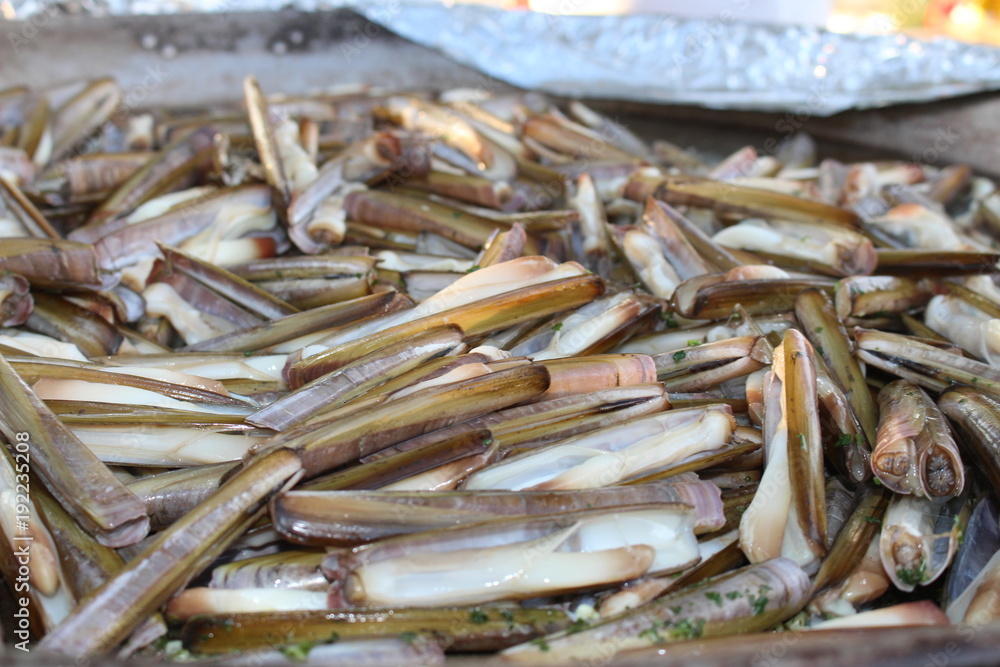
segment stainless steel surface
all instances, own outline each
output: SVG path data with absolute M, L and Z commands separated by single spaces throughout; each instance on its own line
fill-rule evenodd
M 389 88 L 481 86 L 503 89 L 507 86 L 462 66 L 433 51 L 403 39 L 347 10 L 310 13 L 293 11 L 142 16 L 37 16 L 31 20 L 5 23 L 6 39 L 0 40 L 0 87 L 22 84 L 45 87 L 109 75 L 116 77 L 126 93 L 126 104 L 135 107 L 167 104 L 189 106 L 241 99 L 242 78 L 249 73 L 255 74 L 264 90 L 270 93 L 301 93 L 349 84 L 375 84 Z

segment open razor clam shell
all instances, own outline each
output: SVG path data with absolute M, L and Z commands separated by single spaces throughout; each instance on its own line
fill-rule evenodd
M 414 606 L 422 604 L 445 605 L 467 602 L 534 597 L 547 594 L 593 588 L 650 573 L 676 571 L 700 559 L 693 530 L 694 514 L 687 506 L 666 506 L 654 507 L 604 508 L 531 518 L 506 519 L 392 538 L 359 547 L 344 555 L 332 554 L 324 561 L 324 570 L 334 582 L 340 582 L 345 600 L 353 604 Z
M 928 585 L 942 575 L 952 559 L 958 544 L 959 523 L 955 519 L 955 504 L 961 500 L 953 499 L 950 503 L 940 499 L 931 499 L 910 495 L 896 495 L 891 500 L 882 524 L 879 546 L 882 562 L 895 587 L 908 592 L 920 585 Z

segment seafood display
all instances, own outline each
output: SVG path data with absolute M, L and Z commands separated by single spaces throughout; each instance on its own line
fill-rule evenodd
M 111 78 L 55 90 L 0 91 L 0 501 L 0 573 L 30 619 L 6 634 L 60 659 L 135 658 L 207 663 L 444 664 L 447 655 L 476 654 L 490 664 L 636 664 L 691 657 L 687 640 L 704 639 L 706 660 L 746 660 L 788 640 L 802 655 L 860 641 L 896 658 L 889 638 L 913 626 L 935 626 L 911 639 L 926 654 L 928 637 L 954 638 L 951 625 L 976 627 L 975 652 L 1000 616 L 1000 448 L 1000 231 L 995 184 L 960 166 L 823 160 L 808 135 L 794 134 L 771 155 L 746 145 L 720 161 L 656 137 L 651 143 L 579 102 L 562 104 L 533 93 L 347 91 L 276 97 L 247 77 L 240 103 L 204 109 L 154 109 L 116 114 L 123 93 Z M 23 543 L 31 543 L 29 576 L 21 574 Z

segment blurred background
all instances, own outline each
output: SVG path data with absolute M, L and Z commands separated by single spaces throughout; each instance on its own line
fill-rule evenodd
M 715 18 L 728 11 L 735 20 L 822 26 L 836 32 L 862 32 L 872 34 L 903 32 L 920 37 L 947 36 L 967 42 L 1000 45 L 1000 0 L 814 0 L 808 3 L 797 0 L 700 0 L 696 4 L 685 0 L 469 0 L 474 2 L 512 9 L 524 9 L 557 14 L 610 14 L 644 12 L 659 12 L 699 18 Z
M 841 33 L 885 34 L 902 32 L 918 38 L 945 36 L 971 43 L 1000 45 L 1000 0 L 774 0 L 703 0 L 693 3 L 688 0 L 405 0 L 409 3 L 477 4 L 512 10 L 524 10 L 563 15 L 596 15 L 638 13 L 662 13 L 694 18 L 715 19 L 723 17 L 728 21 L 771 23 L 822 27 Z M 321 9 L 353 4 L 351 0 L 328 0 L 279 2 L 228 0 L 0 0 L 0 18 L 23 18 L 56 5 L 64 13 L 84 13 L 99 15 L 103 13 L 156 14 L 190 11 L 245 11 L 278 8 L 284 4 L 292 8 Z M 359 6 L 389 6 L 397 0 L 378 0 L 374 2 L 360 2 Z

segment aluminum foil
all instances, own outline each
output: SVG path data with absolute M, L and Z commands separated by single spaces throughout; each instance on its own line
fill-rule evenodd
M 570 96 L 612 98 L 649 102 L 829 115 L 845 109 L 882 106 L 902 102 L 916 102 L 1000 88 L 1000 49 L 943 39 L 922 41 L 901 34 L 882 36 L 838 34 L 816 28 L 748 24 L 738 21 L 737 8 L 749 0 L 734 0 L 734 10 L 709 21 L 654 15 L 606 16 L 572 16 L 500 11 L 477 6 L 400 5 L 356 9 L 401 36 L 439 50 L 455 60 L 517 86 Z
M 78 0 L 67 5 L 96 13 L 127 14 L 173 13 L 179 11 L 236 11 L 293 8 L 306 11 L 346 5 L 399 35 L 443 53 L 458 62 L 513 85 L 567 96 L 604 98 L 713 107 L 829 115 L 845 109 L 883 106 L 903 102 L 918 102 L 1000 88 L 1000 49 L 943 39 L 924 41 L 898 34 L 880 36 L 839 34 L 812 27 L 749 24 L 739 19 L 751 0 L 732 0 L 732 8 L 709 20 L 646 14 L 619 16 L 576 16 L 500 10 L 481 6 L 384 0 L 370 3 L 326 1 L 237 0 Z M 17 7 L 18 16 L 51 9 L 51 3 L 28 0 Z M 576 0 L 565 0 L 568 13 Z

